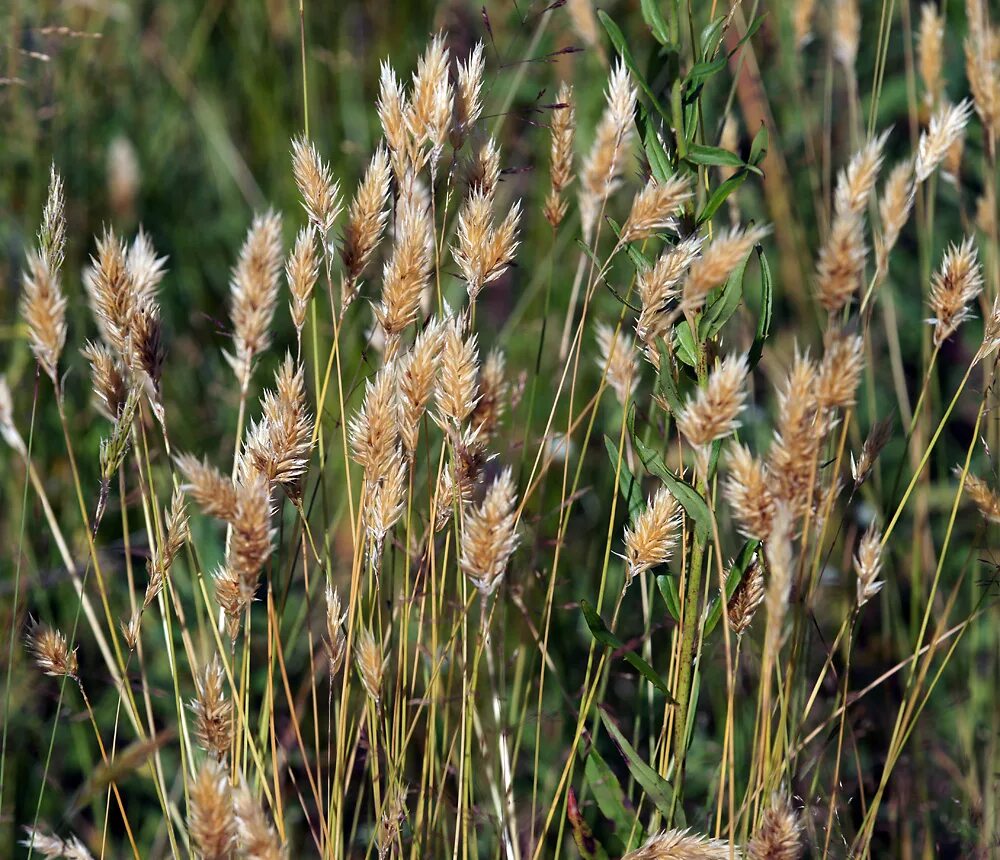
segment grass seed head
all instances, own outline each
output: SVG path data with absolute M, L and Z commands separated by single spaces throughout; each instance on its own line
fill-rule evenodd
M 231 786 L 226 768 L 214 759 L 207 759 L 201 766 L 189 789 L 188 827 L 193 845 L 204 860 L 229 860 L 236 846 L 238 828 L 233 806 Z

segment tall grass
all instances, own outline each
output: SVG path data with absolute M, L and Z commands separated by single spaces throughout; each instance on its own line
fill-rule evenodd
M 61 165 L 53 165 L 35 239 L 20 257 L 19 353 L 33 356 L 35 370 L 0 383 L 0 427 L 22 502 L 11 499 L 11 629 L 7 651 L 0 810 L 26 857 L 276 857 L 731 858 L 990 856 L 997 843 L 997 642 L 990 542 L 1000 511 L 991 453 L 1000 442 L 991 407 L 1000 325 L 996 184 L 1000 35 L 977 0 L 959 14 L 841 0 L 822 10 L 803 0 L 766 17 L 756 3 L 700 8 L 646 3 L 610 16 L 581 1 L 517 11 L 514 40 L 486 10 L 477 44 L 437 32 L 419 56 L 380 58 L 377 98 L 366 109 L 376 140 L 343 169 L 311 122 L 310 29 L 303 5 L 296 26 L 305 121 L 282 131 L 297 202 L 281 215 L 253 191 L 214 344 L 193 344 L 163 323 L 183 287 L 149 231 L 108 224 L 90 244 L 77 229 Z M 553 27 L 592 47 L 592 67 L 569 64 L 574 50 L 545 41 Z M 911 130 L 881 127 L 886 98 L 899 98 Z M 112 159 L 115 199 L 130 199 L 127 154 Z M 964 40 L 963 75 L 943 61 L 950 38 Z M 37 696 L 29 731 L 15 711 Z M 763 76 L 764 40 L 781 43 Z M 601 67 L 601 98 L 587 77 Z M 66 261 L 91 255 L 79 274 Z

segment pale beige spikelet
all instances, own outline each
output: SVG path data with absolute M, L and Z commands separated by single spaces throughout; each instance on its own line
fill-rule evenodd
M 470 195 L 477 192 L 490 197 L 495 194 L 501 176 L 500 155 L 500 150 L 494 138 L 489 136 L 470 158 L 466 173 L 466 181 Z
M 236 846 L 238 829 L 233 804 L 231 786 L 227 769 L 215 759 L 207 759 L 201 766 L 189 789 L 188 806 L 188 826 L 192 843 L 202 860 L 230 860 Z
M 687 829 L 681 830 L 673 829 L 658 833 L 648 838 L 642 846 L 626 854 L 621 860 L 732 860 L 741 858 L 740 849 L 731 849 L 729 843 L 718 839 L 713 839 Z
M 389 658 L 383 655 L 382 646 L 376 639 L 371 630 L 363 627 L 359 633 L 354 652 L 356 669 L 367 693 L 377 707 L 381 705 L 382 683 L 384 674 Z
M 191 454 L 181 454 L 176 459 L 177 466 L 185 479 L 182 489 L 193 497 L 205 514 L 229 522 L 235 518 L 237 507 L 236 489 L 231 479 L 225 476 L 215 467 Z
M 994 300 L 990 313 L 985 320 L 983 339 L 972 362 L 973 366 L 979 363 L 993 353 L 1000 345 L 1000 296 Z
M 626 589 L 635 577 L 654 567 L 669 562 L 677 543 L 681 518 L 679 505 L 674 497 L 665 486 L 660 486 L 648 500 L 645 508 L 625 531 L 624 540 L 626 551 Z
M 216 601 L 223 612 L 227 632 L 232 642 L 236 640 L 239 634 L 241 622 L 248 605 L 243 594 L 242 583 L 235 573 L 226 566 L 219 566 L 212 574 L 214 585 Z
M 653 266 L 638 272 L 637 289 L 641 304 L 641 310 L 636 325 L 636 335 L 647 346 L 647 357 L 658 368 L 659 358 L 656 346 L 656 338 L 665 337 L 672 319 L 668 308 L 680 295 L 679 286 L 687 270 L 698 257 L 702 243 L 701 237 L 692 236 L 662 253 Z
M 411 461 L 415 455 L 421 421 L 435 389 L 444 329 L 441 321 L 435 319 L 418 335 L 410 352 L 399 360 L 398 373 L 399 430 L 404 452 Z
M 112 230 L 106 229 L 97 241 L 96 252 L 84 274 L 84 283 L 93 312 L 104 340 L 123 359 L 128 355 L 128 343 L 129 323 L 136 304 L 135 286 L 127 265 L 128 251 L 126 245 Z
M 774 661 L 780 646 L 781 631 L 787 612 L 791 592 L 793 573 L 793 561 L 794 513 L 786 504 L 779 503 L 776 510 L 771 533 L 765 542 L 765 550 L 768 568 L 768 579 L 765 598 L 767 621 L 764 649 L 765 656 Z
M 741 533 L 748 537 L 764 540 L 770 534 L 775 510 L 775 501 L 772 491 L 772 479 L 767 465 L 752 455 L 747 447 L 737 443 L 732 449 L 727 460 L 728 472 L 724 488 L 725 496 Z
M 58 362 L 64 348 L 67 328 L 65 319 L 66 301 L 59 283 L 59 273 L 50 269 L 49 264 L 41 254 L 29 252 L 25 262 L 25 270 L 22 278 L 23 290 L 21 300 L 21 313 L 28 328 L 30 345 L 36 360 L 44 372 L 58 385 Z
M 770 231 L 768 226 L 755 225 L 744 228 L 732 228 L 719 231 L 708 245 L 702 248 L 701 256 L 692 262 L 682 288 L 682 306 L 686 312 L 694 312 L 703 305 L 709 292 L 722 284 L 751 251 Z
M 970 100 L 965 100 L 957 104 L 944 106 L 933 115 L 928 126 L 920 137 L 914 171 L 916 184 L 921 184 L 939 167 L 956 141 L 963 135 L 972 111 L 972 104 Z
M 163 538 L 156 546 L 152 556 L 147 562 L 148 579 L 141 607 L 124 628 L 130 649 L 135 648 L 139 630 L 140 613 L 149 607 L 161 591 L 174 561 L 190 537 L 189 522 L 184 492 L 179 488 L 172 493 L 171 505 L 164 517 L 164 531 Z
M 641 191 L 635 196 L 630 213 L 622 229 L 620 243 L 629 242 L 647 238 L 657 231 L 671 228 L 675 216 L 680 208 L 691 196 L 690 184 L 686 177 L 676 176 L 661 183 L 651 178 Z
M 737 419 L 744 406 L 747 394 L 746 385 L 748 370 L 747 355 L 729 355 L 715 366 L 710 373 L 706 384 L 687 400 L 676 420 L 678 429 L 695 451 L 696 460 L 700 474 L 706 475 L 711 443 L 733 433 L 739 425 Z
M 803 852 L 801 826 L 798 813 L 784 794 L 775 794 L 761 816 L 761 820 L 747 846 L 747 860 L 799 860 Z
M 258 799 L 254 797 L 244 780 L 234 790 L 234 808 L 237 826 L 238 842 L 243 856 L 247 860 L 284 860 L 287 856 L 276 831 L 266 815 Z
M 807 355 L 796 352 L 795 359 L 784 383 L 778 393 L 779 414 L 774 437 L 768 456 L 767 468 L 771 481 L 771 491 L 776 501 L 781 500 L 796 516 L 804 513 L 813 494 L 814 463 L 822 437 L 818 427 L 816 391 L 817 368 Z
M 500 583 L 511 557 L 519 542 L 516 527 L 517 498 L 512 469 L 508 466 L 495 479 L 478 507 L 466 512 L 463 518 L 460 561 L 463 572 L 485 597 L 492 594 Z
M 754 559 L 727 603 L 727 612 L 731 629 L 738 636 L 742 636 L 750 626 L 758 608 L 764 600 L 765 592 L 765 585 L 762 567 L 759 561 Z
M 872 139 L 854 155 L 846 168 L 839 174 L 835 197 L 835 212 L 839 214 L 851 213 L 860 216 L 865 210 L 882 166 L 884 149 L 889 136 L 889 130 Z
M 12 394 L 5 375 L 0 374 L 0 435 L 11 449 L 23 457 L 27 456 L 27 448 L 23 439 L 14 422 L 14 410 Z
M 126 257 L 126 267 L 132 280 L 132 286 L 137 302 L 141 305 L 156 299 L 159 287 L 166 273 L 167 257 L 158 255 L 148 234 L 141 227 L 128 249 Z
M 478 41 L 464 63 L 459 61 L 457 69 L 457 83 L 454 100 L 454 112 L 451 137 L 454 149 L 460 149 L 464 141 L 469 135 L 482 113 L 482 87 L 485 68 L 485 55 L 483 41 Z
M 493 222 L 493 199 L 478 190 L 473 190 L 459 215 L 456 242 L 452 253 L 466 283 L 470 300 L 474 301 L 483 287 L 501 276 L 511 264 L 518 242 L 517 237 L 521 211 L 519 200 L 515 202 L 502 222 L 496 227 Z
M 345 303 L 349 304 L 357 290 L 357 285 L 382 238 L 389 213 L 388 204 L 391 174 L 388 152 L 384 146 L 379 146 L 372 158 L 348 210 L 347 223 L 344 230 L 341 252 L 345 275 Z
M 506 362 L 504 352 L 498 347 L 494 347 L 489 353 L 479 372 L 478 383 L 479 396 L 474 410 L 469 419 L 470 427 L 474 428 L 484 442 L 493 436 L 504 413 L 509 392 L 509 385 L 506 378 Z
M 444 33 L 438 33 L 432 40 L 418 62 L 417 68 L 412 77 L 412 90 L 405 119 L 408 130 L 417 147 L 428 146 L 425 157 L 433 169 L 439 159 L 450 130 L 453 113 L 454 94 L 449 77 L 450 54 L 445 44 Z
M 329 664 L 329 670 L 331 679 L 337 675 L 342 667 L 346 652 L 346 636 L 344 630 L 344 624 L 347 619 L 347 612 L 342 609 L 339 591 L 328 584 L 326 590 L 326 632 L 325 643 Z
M 854 567 L 856 575 L 856 589 L 857 605 L 859 609 L 879 592 L 885 583 L 877 580 L 881 571 L 882 539 L 880 531 L 872 524 L 861 538 L 854 560 Z
M 120 362 L 111 349 L 103 344 L 87 341 L 81 352 L 91 365 L 91 378 L 93 390 L 97 396 L 97 406 L 102 415 L 111 421 L 115 420 L 126 400 L 128 388 Z
M 882 231 L 876 240 L 876 270 L 880 281 L 887 273 L 889 255 L 895 246 L 912 210 L 915 197 L 915 190 L 913 172 L 913 162 L 907 159 L 894 167 L 886 181 L 879 203 L 879 214 Z
M 573 29 L 579 38 L 590 48 L 600 50 L 602 35 L 595 13 L 593 0 L 567 0 L 566 6 Z
M 963 322 L 972 316 L 970 305 L 982 291 L 983 283 L 982 272 L 972 237 L 967 237 L 961 245 L 951 244 L 945 253 L 940 267 L 932 277 L 929 303 L 930 309 L 934 315 L 929 321 L 934 328 L 934 344 L 938 348 L 953 334 Z
M 812 29 L 816 0 L 795 0 L 792 12 L 794 37 L 796 50 L 800 50 L 811 41 L 813 35 Z
M 46 858 L 63 858 L 63 860 L 93 860 L 93 856 L 80 839 L 74 834 L 65 839 L 44 832 L 36 827 L 24 826 L 26 837 L 20 844 L 29 849 L 33 853 Z
M 375 834 L 375 843 L 377 848 L 379 860 L 386 860 L 392 856 L 395 847 L 400 844 L 400 829 L 406 817 L 405 788 L 394 779 L 388 789 L 379 818 Z
M 853 72 L 858 50 L 861 28 L 861 18 L 857 0 L 834 0 L 831 10 L 832 18 L 832 31 L 831 35 L 833 54 L 834 58 L 848 70 Z
M 450 455 L 448 467 L 442 471 L 435 492 L 434 516 L 435 530 L 439 531 L 447 525 L 456 506 L 462 507 L 471 504 L 473 496 L 480 479 L 487 457 L 486 447 L 479 428 L 471 426 L 465 428 L 459 433 L 452 427 L 445 425 L 446 434 L 450 444 Z
M 285 275 L 291 297 L 289 303 L 290 313 L 297 332 L 300 336 L 305 323 L 309 304 L 319 275 L 319 261 L 317 253 L 315 229 L 310 225 L 299 230 L 296 240 L 285 264 Z
M 223 666 L 216 655 L 205 664 L 203 671 L 196 681 L 196 695 L 188 705 L 194 716 L 194 733 L 200 747 L 220 761 L 228 755 L 232 741 L 233 729 L 233 705 L 226 695 L 227 681 Z
M 966 72 L 975 107 L 985 129 L 995 137 L 1000 130 L 1000 47 L 1000 37 L 995 30 L 991 30 L 986 20 L 982 0 L 969 0 L 966 4 L 968 21 L 968 35 L 965 41 Z
M 598 349 L 596 364 L 603 374 L 608 385 L 612 388 L 619 403 L 624 406 L 629 402 L 639 374 L 638 364 L 632 338 L 622 331 L 603 322 L 597 322 L 595 333 Z
M 271 525 L 272 508 L 268 482 L 264 475 L 254 474 L 243 479 L 236 487 L 236 507 L 232 525 L 231 538 L 226 559 L 226 568 L 231 578 L 238 583 L 243 604 L 246 608 L 255 598 L 260 573 L 271 555 L 274 532 Z
M 965 490 L 984 518 L 992 522 L 1000 523 L 1000 495 L 993 491 L 986 482 L 974 475 L 967 474 L 965 480 Z
M 891 416 L 874 424 L 864 442 L 860 454 L 856 461 L 853 452 L 851 456 L 851 472 L 855 487 L 859 487 L 869 476 L 881 451 L 892 437 L 893 422 Z
M 341 209 L 339 183 L 334 180 L 329 164 L 322 159 L 312 141 L 301 135 L 292 140 L 292 160 L 294 177 L 310 223 L 314 226 L 323 242 L 329 237 Z
M 977 199 L 975 221 L 976 227 L 986 235 L 992 235 L 997 228 L 997 210 L 995 192 L 989 185 Z
M 944 30 L 944 22 L 935 2 L 924 2 L 921 7 L 921 17 L 918 38 L 918 63 L 924 90 L 924 100 L 927 107 L 933 111 L 940 105 L 943 93 L 942 63 Z
M 349 439 L 354 459 L 363 467 L 367 479 L 374 481 L 385 475 L 395 452 L 399 429 L 395 366 L 391 364 L 383 367 L 372 380 L 367 381 L 364 402 L 357 415 L 352 418 L 349 425 Z
M 460 426 L 473 412 L 478 398 L 478 359 L 477 334 L 464 338 L 461 323 L 455 318 L 445 328 L 440 358 L 440 378 L 435 394 L 438 409 L 442 416 Z
M 230 295 L 230 315 L 234 330 L 234 353 L 226 355 L 243 389 L 247 389 L 253 359 L 270 345 L 270 328 L 278 298 L 282 259 L 281 234 L 281 219 L 274 211 L 255 216 L 231 276 Z
M 558 91 L 556 104 L 553 108 L 550 124 L 551 141 L 550 146 L 550 190 L 544 205 L 544 214 L 551 227 L 556 228 L 565 217 L 567 206 L 563 193 L 573 179 L 574 140 L 576 127 L 575 104 L 572 85 L 562 82 Z
M 825 409 L 845 408 L 854 404 L 863 364 L 863 342 L 860 336 L 837 333 L 827 338 L 823 357 L 816 380 L 816 399 L 819 406 Z
M 619 178 L 625 170 L 625 158 L 631 144 L 633 133 L 633 115 L 635 110 L 637 95 L 625 63 L 620 59 L 612 70 L 606 93 L 607 106 L 597 126 L 594 142 L 582 166 L 580 202 L 582 229 L 585 240 L 589 241 L 596 223 L 600 208 L 620 184 Z
M 37 665 L 44 674 L 55 677 L 67 677 L 76 678 L 78 670 L 77 648 L 70 649 L 65 634 L 47 625 L 32 622 L 27 638 L 27 644 Z
M 384 135 L 391 157 L 393 169 L 398 177 L 402 177 L 408 170 L 411 158 L 410 134 L 407 125 L 406 117 L 409 111 L 409 105 L 400 82 L 388 61 L 383 61 L 380 67 L 380 88 L 377 109 Z
M 406 459 L 397 448 L 385 467 L 385 472 L 377 481 L 370 484 L 365 501 L 364 516 L 368 535 L 373 544 L 373 556 L 378 559 L 386 535 L 401 517 L 405 500 L 408 472 Z
M 861 284 L 868 249 L 864 241 L 864 224 L 861 215 L 849 212 L 835 217 L 827 240 L 821 248 L 817 263 L 816 286 L 817 299 L 822 307 L 832 315 L 837 314 L 852 301 Z

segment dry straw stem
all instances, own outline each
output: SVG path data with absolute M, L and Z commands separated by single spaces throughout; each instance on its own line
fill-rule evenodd
M 573 179 L 573 160 L 574 138 L 576 125 L 575 104 L 572 86 L 564 81 L 560 85 L 557 95 L 557 102 L 553 109 L 550 124 L 551 137 L 550 152 L 550 190 L 544 205 L 544 214 L 550 225 L 556 229 L 565 216 L 567 208 L 563 193 Z
M 632 338 L 622 331 L 604 322 L 598 322 L 595 330 L 598 352 L 595 363 L 604 374 L 606 380 L 613 390 L 619 403 L 624 407 L 630 399 L 639 374 L 638 364 Z
M 931 119 L 927 129 L 921 134 L 914 171 L 917 184 L 923 183 L 939 167 L 955 144 L 963 135 L 972 110 L 972 103 L 967 99 L 957 104 L 942 107 Z
M 486 493 L 480 506 L 467 512 L 464 517 L 461 544 L 461 566 L 463 571 L 484 596 L 492 594 L 499 584 L 510 559 L 518 544 L 516 529 L 516 513 L 517 501 L 512 469 L 508 466 L 497 477 Z
M 234 328 L 234 353 L 226 355 L 244 391 L 247 387 L 253 359 L 270 345 L 270 328 L 277 302 L 282 258 L 280 217 L 271 210 L 264 214 L 255 216 L 231 276 L 230 295 L 230 315 Z
M 493 198 L 474 188 L 460 213 L 457 231 L 457 243 L 452 252 L 466 283 L 470 300 L 474 302 L 483 287 L 501 276 L 512 262 L 518 243 L 517 239 L 521 210 L 519 201 L 515 202 L 499 226 L 493 226 Z
M 746 385 L 748 366 L 746 355 L 730 355 L 717 364 L 711 372 L 705 385 L 688 398 L 682 411 L 677 417 L 677 428 L 695 450 L 700 474 L 705 475 L 707 471 L 709 447 L 714 440 L 730 435 L 738 426 L 737 417 L 743 408 L 747 394 Z
M 232 703 L 225 696 L 226 678 L 223 668 L 217 657 L 213 656 L 206 664 L 203 671 L 196 684 L 196 696 L 188 705 L 195 717 L 195 736 L 203 750 L 212 754 L 220 761 L 228 754 L 231 745 L 233 728 L 232 721 Z
M 965 479 L 965 489 L 983 517 L 992 522 L 1000 522 L 1000 496 L 991 489 L 985 481 L 970 474 Z
M 27 644 L 39 668 L 48 676 L 77 678 L 78 666 L 76 648 L 70 650 L 66 637 L 59 631 L 44 624 L 33 623 L 28 633 Z
M 937 108 L 941 101 L 943 92 L 942 63 L 944 28 L 944 21 L 937 9 L 937 3 L 926 2 L 921 5 L 921 16 L 918 40 L 918 63 L 925 92 L 924 96 L 926 106 L 932 110 Z
M 20 843 L 32 852 L 47 858 L 64 858 L 64 860 L 93 860 L 93 856 L 80 839 L 73 834 L 65 840 L 56 836 L 44 833 L 38 828 L 25 826 L 26 838 Z
M 756 225 L 744 228 L 736 227 L 720 231 L 704 249 L 700 257 L 693 261 L 683 285 L 682 307 L 687 314 L 698 310 L 704 303 L 709 292 L 724 283 L 733 271 L 749 253 L 770 231 L 768 226 Z
M 929 304 L 934 317 L 928 321 L 934 326 L 934 346 L 940 347 L 972 313 L 969 305 L 979 296 L 983 286 L 982 272 L 972 237 L 968 237 L 960 246 L 951 244 L 945 253 L 940 268 L 932 277 Z
M 772 797 L 770 805 L 765 809 L 759 824 L 747 846 L 747 860 L 799 860 L 803 852 L 801 829 L 798 813 L 794 809 L 786 796 L 778 794 Z
M 308 308 L 319 273 L 319 261 L 317 253 L 315 228 L 310 225 L 299 230 L 296 240 L 285 264 L 285 275 L 290 294 L 289 308 L 293 323 L 300 336 L 305 323 Z
M 672 829 L 652 836 L 639 848 L 625 855 L 621 860 L 730 860 L 741 857 L 739 849 L 732 848 L 728 842 L 695 833 L 688 829 L 682 830 Z
M 623 227 L 619 242 L 624 243 L 648 238 L 657 231 L 672 227 L 674 217 L 680 208 L 691 196 L 690 184 L 686 177 L 675 176 L 662 183 L 651 178 L 644 188 L 635 196 L 630 213 Z
M 245 782 L 241 782 L 234 791 L 234 807 L 239 836 L 238 841 L 244 857 L 248 860 L 283 860 L 287 855 L 282 846 L 278 836 L 265 814 L 259 801 L 253 796 Z
M 724 487 L 724 494 L 741 533 L 751 538 L 766 539 L 770 534 L 775 511 L 775 500 L 772 494 L 772 478 L 766 465 L 752 455 L 748 448 L 741 444 L 735 444 L 728 457 L 728 473 Z
M 309 219 L 318 232 L 323 243 L 327 241 L 341 208 L 339 185 L 333 178 L 330 167 L 320 156 L 314 144 L 302 135 L 292 140 L 292 160 L 294 177 Z
M 656 566 L 668 562 L 677 544 L 681 519 L 679 504 L 666 487 L 662 486 L 648 499 L 646 507 L 636 518 L 633 524 L 625 529 L 624 539 L 627 565 L 625 588 L 629 585 L 635 577 Z
M 882 536 L 879 530 L 872 524 L 865 533 L 860 542 L 854 560 L 854 567 L 857 579 L 856 586 L 857 605 L 859 609 L 880 591 L 884 583 L 877 580 L 881 570 Z
M 214 759 L 206 759 L 189 788 L 188 825 L 192 842 L 203 860 L 230 860 L 237 842 L 237 823 L 233 805 L 231 787 L 228 774 L 224 766 Z

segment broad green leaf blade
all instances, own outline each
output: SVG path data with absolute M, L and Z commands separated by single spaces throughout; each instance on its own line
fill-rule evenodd
M 758 246 L 756 250 L 759 259 L 761 274 L 760 312 L 755 337 L 748 354 L 748 365 L 751 370 L 757 365 L 762 356 L 764 345 L 770 333 L 773 310 L 773 292 L 771 271 L 762 248 Z
M 674 329 L 675 339 L 675 353 L 679 359 L 689 366 L 693 368 L 697 366 L 697 349 L 687 319 L 680 322 Z
M 742 185 L 749 173 L 748 169 L 743 169 L 732 176 L 716 187 L 697 218 L 697 223 L 701 225 L 710 220 L 718 209 L 727 198 Z
M 659 356 L 659 369 L 654 389 L 654 393 L 668 404 L 671 412 L 675 417 L 683 407 L 676 385 L 671 372 L 671 361 L 666 343 L 663 338 L 657 338 L 657 348 Z
M 633 520 L 644 509 L 644 500 L 640 481 L 633 475 L 622 457 L 616 444 L 609 436 L 605 435 L 605 443 L 613 469 L 619 469 L 619 490 L 627 505 L 629 519 Z
M 660 0 L 641 0 L 641 11 L 644 19 L 652 34 L 661 45 L 668 46 L 672 44 L 668 25 L 660 10 Z
M 669 613 L 676 622 L 680 622 L 680 602 L 675 579 L 671 576 L 661 574 L 656 577 L 656 583 Z
M 626 851 L 633 849 L 643 840 L 644 834 L 635 814 L 626 808 L 624 793 L 617 778 L 611 769 L 595 748 L 591 746 L 585 762 L 585 777 L 601 812 L 614 825 L 616 833 L 623 842 Z
M 649 99 L 651 103 L 664 118 L 669 120 L 669 116 L 649 86 L 638 67 L 619 27 L 603 10 L 599 10 L 597 14 L 609 37 L 616 51 L 620 56 L 632 74 L 635 81 Z
M 725 166 L 740 169 L 746 166 L 738 155 L 720 147 L 697 144 L 691 144 L 684 157 L 686 161 L 696 165 Z
M 715 336 L 732 316 L 739 306 L 743 293 L 743 284 L 745 271 L 749 257 L 749 253 L 731 274 L 721 289 L 713 291 L 709 296 L 704 312 L 699 322 L 699 337 L 703 341 Z

